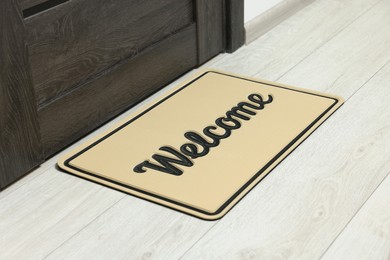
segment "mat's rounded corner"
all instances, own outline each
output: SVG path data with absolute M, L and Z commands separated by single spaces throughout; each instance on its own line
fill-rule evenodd
M 335 95 L 330 95 L 336 100 L 336 104 L 337 104 L 341 105 L 345 103 L 345 99 L 343 97 Z
M 64 161 L 60 159 L 60 161 L 59 159 L 56 163 L 57 168 L 63 171 L 67 171 L 65 163 L 65 161 Z
M 224 210 L 221 212 L 208 214 L 197 212 L 189 212 L 189 214 L 198 218 L 205 221 L 215 221 L 219 220 L 225 216 L 229 210 Z
M 60 170 L 67 172 L 71 171 L 70 170 L 67 164 L 67 162 L 71 156 L 71 154 L 67 154 L 61 157 L 57 160 L 56 165 Z
M 202 220 L 209 221 L 214 221 L 222 219 L 237 203 L 237 200 L 236 202 L 232 201 L 226 201 L 224 204 L 213 212 L 209 211 L 205 211 L 198 208 L 199 209 L 193 210 L 194 209 L 190 210 L 188 208 L 184 209 L 179 209 L 179 211 L 186 213 Z M 247 194 L 243 192 L 239 194 L 239 200 L 244 196 Z
M 332 110 L 333 112 L 339 109 L 345 102 L 344 98 L 340 96 L 331 94 L 327 94 L 327 96 L 328 98 L 333 100 Z

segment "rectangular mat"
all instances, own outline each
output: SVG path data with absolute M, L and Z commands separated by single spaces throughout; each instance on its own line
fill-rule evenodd
M 181 86 L 176 87 L 157 101 L 134 113 L 108 132 L 80 146 L 58 162 L 59 167 L 68 172 L 84 178 L 186 213 L 203 219 L 212 220 L 220 218 L 228 212 L 237 202 L 334 112 L 343 104 L 342 98 L 336 96 L 265 81 L 258 80 L 218 71 L 204 71 Z

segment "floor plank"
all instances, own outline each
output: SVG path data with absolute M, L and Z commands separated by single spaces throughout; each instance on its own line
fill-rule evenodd
M 53 170 L 49 170 L 49 174 L 44 178 L 36 178 L 2 200 L 0 202 L 0 249 L 0 259 L 41 259 L 46 255 L 48 251 L 54 250 L 58 245 L 62 243 L 64 237 L 68 238 L 75 234 L 89 222 L 102 213 L 123 197 L 121 194 L 92 183 L 79 180 L 75 177 L 67 176 Z M 93 203 L 89 203 L 92 196 L 94 198 Z
M 184 259 L 238 259 L 268 259 L 273 258 L 318 259 L 351 219 L 388 173 L 390 169 L 390 109 L 388 102 L 390 95 L 390 62 L 380 72 L 309 138 L 254 189 L 243 200 L 212 229 L 185 255 Z
M 240 49 L 231 57 L 226 57 L 217 62 L 213 65 L 217 68 L 260 78 L 271 80 L 276 80 L 324 44 L 341 32 L 373 6 L 380 1 L 376 0 L 370 1 L 360 0 L 317 0 L 261 37 L 245 47 Z
M 388 48 L 390 40 L 390 32 L 389 27 L 383 24 L 390 24 L 390 3 L 385 0 L 381 1 L 331 40 L 322 46 L 308 57 L 280 78 L 280 81 L 292 85 L 298 85 L 303 88 L 318 89 L 332 93 L 332 91 L 342 96 L 349 97 L 356 91 L 356 87 L 362 85 L 390 59 L 390 48 Z M 262 75 L 258 72 L 257 77 Z
M 326 260 L 341 259 L 365 259 L 369 260 L 374 259 L 381 259 L 385 260 L 390 258 L 390 253 L 390 176 L 388 176 L 359 211 L 356 215 L 326 253 L 322 259 Z
M 6 197 L 18 189 L 22 186 L 30 182 L 35 178 L 50 168 L 53 167 L 53 163 L 44 162 L 43 164 L 34 169 L 29 173 L 1 191 L 0 192 L 0 200 Z
M 70 240 L 47 257 L 47 259 L 147 259 L 155 258 L 160 259 L 177 259 L 196 241 L 209 229 L 213 222 L 207 222 L 196 218 L 172 211 L 172 210 L 128 196 L 125 198 Z

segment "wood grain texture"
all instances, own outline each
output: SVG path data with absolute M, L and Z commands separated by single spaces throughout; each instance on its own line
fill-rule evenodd
M 23 175 L 25 173 L 41 162 L 41 151 L 39 129 L 37 119 L 37 111 L 31 79 L 29 72 L 28 54 L 24 39 L 24 29 L 19 8 L 15 1 L 9 0 L 5 0 L 0 2 L 0 38 L 1 42 L 0 49 L 0 140 L 0 190 Z
M 203 221 L 193 217 L 178 213 L 163 207 L 157 207 L 152 203 L 148 203 L 127 196 L 92 223 L 90 227 L 70 241 L 66 243 L 47 257 L 47 259 L 85 259 L 94 258 L 105 259 L 113 257 L 117 259 L 177 259 L 186 251 L 188 246 L 201 238 L 202 234 L 206 232 L 213 223 Z M 123 241 L 122 246 L 118 246 L 118 241 Z M 98 248 L 97 249 L 96 244 L 105 245 Z
M 266 79 L 274 80 L 280 77 L 324 44 L 341 32 L 376 3 L 380 0 L 371 1 L 359 0 L 330 0 L 328 1 L 316 1 L 279 25 L 255 41 L 241 49 L 237 50 L 237 55 L 233 55 L 228 62 L 221 60 L 215 64 L 216 68 Z
M 280 3 L 251 20 L 245 24 L 246 38 L 246 44 L 250 43 L 259 37 L 263 35 L 288 18 L 315 1 L 316 0 L 284 0 L 280 2 Z
M 374 259 L 381 259 L 385 260 L 389 259 L 390 253 L 390 179 L 389 174 L 383 182 L 363 206 L 341 234 L 335 241 L 322 258 L 323 260 L 334 259 L 365 259 L 369 260 Z
M 96 78 L 55 101 L 39 109 L 39 119 L 45 156 L 49 156 L 87 133 L 109 119 L 143 99 L 166 84 L 179 75 L 187 71 L 196 65 L 196 36 L 195 25 L 193 24 L 157 44 L 153 45 L 137 56 L 123 61 L 112 69 L 103 73 Z
M 0 229 L 1 231 L 0 242 L 1 249 L 0 254 L 0 259 L 42 259 L 49 251 L 53 250 L 64 242 L 64 238 L 67 239 L 83 228 L 85 224 L 91 221 L 114 204 L 123 197 L 123 195 L 110 189 L 106 189 L 92 183 L 83 181 L 56 171 L 54 167 L 48 172 L 44 173 L 45 178 L 35 178 L 29 183 L 20 187 L 17 191 L 10 194 L 4 199 L 0 200 Z M 28 236 L 20 234 L 28 232 Z M 91 200 L 92 197 L 98 200 Z
M 328 244 L 340 230 L 348 216 L 362 204 L 362 197 L 367 197 L 389 169 L 385 163 L 387 150 L 388 128 L 380 123 L 388 122 L 388 85 L 380 85 L 380 80 L 363 88 L 339 111 L 288 158 L 227 215 L 231 220 L 221 228 L 221 236 L 214 236 L 214 240 L 204 234 L 218 222 L 207 222 L 188 219 L 182 214 L 139 200 L 128 197 L 117 203 L 115 193 L 96 193 L 95 185 L 79 186 L 86 181 L 58 172 L 54 167 L 38 176 L 0 200 L 0 258 L 6 259 L 56 257 L 60 258 L 92 256 L 96 259 L 121 257 L 128 259 L 137 256 L 161 259 L 177 259 L 200 240 L 205 247 L 197 245 L 192 249 L 207 253 L 224 254 L 232 243 L 231 254 L 246 259 L 264 254 L 283 258 L 299 255 L 302 250 L 307 250 L 307 255 L 320 255 Z M 287 20 L 262 37 L 231 55 L 222 54 L 206 65 L 248 75 L 265 75 L 268 80 L 275 80 L 293 68 L 322 45 L 347 29 L 355 19 L 367 11 L 376 2 L 361 0 L 345 1 L 319 0 Z M 353 43 L 345 43 L 338 53 L 341 57 L 346 47 L 360 50 L 357 54 L 363 62 L 352 64 L 348 68 L 341 66 L 338 74 L 331 73 L 328 77 L 336 77 L 346 71 L 382 64 L 382 59 L 377 60 L 369 54 L 375 49 L 376 56 L 387 52 L 378 48 L 359 48 L 359 42 L 366 37 L 362 34 L 356 34 Z M 360 88 L 358 76 L 349 83 L 336 84 L 333 92 L 351 93 L 350 87 Z M 297 85 L 303 85 L 312 77 L 303 78 L 304 70 L 300 69 L 282 80 L 292 82 L 296 76 L 302 79 Z M 309 88 L 325 89 L 329 85 L 320 83 Z M 168 87 L 146 100 L 145 105 L 161 93 L 167 91 Z M 376 79 L 389 74 L 387 69 L 377 74 Z M 88 192 L 80 208 L 80 195 Z M 196 252 L 191 251 L 185 258 L 196 256 Z M 328 66 L 337 67 L 341 62 L 334 62 Z M 107 203 L 115 204 L 111 209 L 106 209 Z M 363 74 L 364 80 L 368 80 L 372 75 Z M 320 64 L 320 60 L 313 60 L 313 65 Z M 6 208 L 9 214 L 1 214 Z M 383 83 L 388 84 L 389 80 L 385 78 Z M 234 245 L 238 242 L 242 250 Z M 328 75 L 323 76 L 327 83 Z M 365 16 L 367 21 L 373 17 Z M 305 219 L 311 224 L 305 225 Z M 341 203 L 345 199 L 345 206 Z
M 215 56 L 219 53 L 225 50 L 226 39 L 225 38 L 225 29 L 224 10 L 225 8 L 224 4 L 224 0 L 215 0 L 211 1 L 207 0 L 195 0 L 196 12 L 197 33 L 198 51 L 198 63 L 199 65 L 205 62 Z
M 226 51 L 230 53 L 235 51 L 245 43 L 245 39 L 244 16 L 244 0 L 225 0 L 226 28 Z
M 390 30 L 385 26 L 381 26 L 383 22 L 388 20 L 388 14 L 390 11 L 390 4 L 386 1 L 380 1 L 371 9 L 330 41 L 322 46 L 304 60 L 292 70 L 281 77 L 281 81 L 293 85 L 298 83 L 301 87 L 312 88 L 318 88 L 324 91 L 331 92 L 336 92 L 342 96 L 349 96 L 356 91 L 356 86 L 360 86 L 366 82 L 371 76 L 387 63 L 390 57 L 390 49 L 387 47 L 390 40 Z M 373 31 L 374 26 L 377 30 Z M 355 39 L 359 39 L 358 43 Z
M 27 40 L 30 52 L 30 58 L 35 90 L 39 107 L 51 100 L 58 97 L 82 84 L 88 79 L 105 70 L 126 58 L 133 57 L 149 46 L 161 40 L 193 22 L 193 8 L 191 0 L 170 0 L 166 1 L 150 0 L 146 1 L 126 0 L 115 1 L 97 0 L 74 0 L 33 16 L 25 20 L 27 33 Z

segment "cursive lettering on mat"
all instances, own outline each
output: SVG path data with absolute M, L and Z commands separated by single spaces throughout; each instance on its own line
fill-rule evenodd
M 159 164 L 156 164 L 147 160 L 135 166 L 133 170 L 138 173 L 145 173 L 147 168 L 155 170 L 177 176 L 183 175 L 183 171 L 175 165 L 180 165 L 190 167 L 194 165 L 193 159 L 207 155 L 212 147 L 218 146 L 221 140 L 229 137 L 233 130 L 239 129 L 241 125 L 240 119 L 248 121 L 252 116 L 256 115 L 256 111 L 264 109 L 265 105 L 270 103 L 273 101 L 273 97 L 269 94 L 267 100 L 263 100 L 263 97 L 259 94 L 252 94 L 247 97 L 250 102 L 241 102 L 227 112 L 224 117 L 220 117 L 214 121 L 217 126 L 208 126 L 203 129 L 203 134 L 211 139 L 211 142 L 207 141 L 202 135 L 192 131 L 187 132 L 184 134 L 185 138 L 191 142 L 183 144 L 180 148 L 180 151 L 168 146 L 163 146 L 159 148 L 160 151 L 164 151 L 174 156 L 172 157 L 168 157 L 158 154 L 152 155 L 152 158 Z M 218 127 L 224 130 L 224 134 L 218 134 L 214 132 Z

